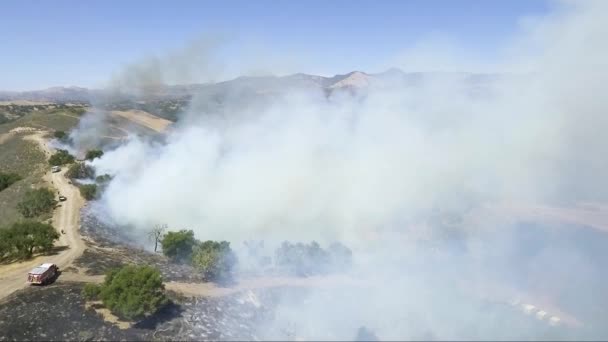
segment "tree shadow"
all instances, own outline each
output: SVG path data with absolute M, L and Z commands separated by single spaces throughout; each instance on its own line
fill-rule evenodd
M 174 319 L 182 316 L 183 310 L 181 306 L 177 304 L 172 301 L 165 305 L 161 308 L 154 314 L 140 321 L 133 325 L 134 328 L 151 330 L 155 330 L 158 326 L 165 322 L 170 321 Z
M 69 249 L 71 247 L 67 246 L 55 246 L 44 252 L 38 254 L 36 255 L 50 256 L 59 254 L 59 253 Z
M 16 262 L 27 261 L 39 256 L 51 256 L 56 255 L 70 248 L 69 246 L 54 246 L 49 249 L 45 251 L 42 251 L 34 253 L 30 256 L 26 257 L 22 257 L 17 255 L 9 256 L 3 257 L 5 258 L 0 258 L 0 265 L 5 265 L 10 264 Z

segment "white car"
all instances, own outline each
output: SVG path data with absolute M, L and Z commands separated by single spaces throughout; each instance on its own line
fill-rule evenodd
M 51 169 L 51 171 L 54 173 L 62 171 L 60 170 L 62 169 L 58 166 L 53 166 Z

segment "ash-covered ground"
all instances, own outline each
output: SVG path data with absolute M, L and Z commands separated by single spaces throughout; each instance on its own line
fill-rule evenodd
M 173 302 L 154 316 L 123 330 L 105 320 L 91 308 L 86 309 L 81 293 L 83 284 L 64 283 L 43 287 L 29 287 L 10 296 L 0 306 L 0 340 L 172 340 L 308 340 L 354 340 L 358 331 L 351 327 L 353 322 L 345 321 L 331 329 L 311 330 L 310 322 L 317 320 L 323 313 L 316 311 L 316 300 L 322 299 L 328 308 L 340 304 L 342 299 L 339 291 L 318 291 L 313 295 L 309 290 L 292 288 L 277 288 L 260 291 L 246 291 L 230 296 L 211 298 L 186 298 L 172 295 Z M 454 339 L 480 339 L 525 340 L 568 339 L 568 335 L 563 331 L 517 312 L 511 306 L 479 302 L 475 308 L 486 314 L 482 321 L 460 326 L 454 332 Z M 385 318 L 390 324 L 397 324 L 411 332 L 409 337 L 414 339 L 431 340 L 440 338 L 422 322 L 426 319 L 422 313 L 410 312 L 404 307 L 404 320 L 395 323 L 390 316 Z M 306 315 L 299 315 L 300 321 L 292 320 L 289 310 L 299 309 Z M 442 317 L 449 326 L 450 319 L 459 320 L 455 315 Z M 441 312 L 440 308 L 430 308 L 429 312 Z M 449 310 L 455 314 L 459 310 Z
M 252 293 L 215 298 L 185 298 L 173 297 L 173 302 L 151 318 L 140 322 L 127 329 L 120 329 L 112 323 L 107 322 L 91 308 L 85 310 L 85 302 L 81 295 L 83 284 L 64 283 L 42 287 L 29 287 L 12 295 L 0 304 L 0 341 L 29 340 L 47 341 L 52 340 L 227 340 L 253 340 L 259 338 L 256 328 L 271 310 L 260 304 L 258 297 Z
M 85 274 L 90 275 L 103 275 L 110 269 L 119 267 L 126 264 L 149 265 L 158 268 L 166 281 L 193 282 L 205 282 L 204 276 L 189 265 L 171 263 L 159 253 L 155 253 L 144 249 L 145 244 L 151 245 L 145 238 L 139 237 L 127 227 L 114 226 L 99 219 L 98 214 L 92 206 L 86 206 L 81 211 L 81 235 L 95 242 L 89 244 L 89 248 L 75 261 L 75 265 L 86 269 Z
M 459 339 L 492 340 L 549 340 L 596 339 L 601 336 L 603 318 L 596 315 L 594 323 L 578 310 L 573 310 L 585 323 L 584 327 L 553 326 L 531 314 L 522 313 L 521 307 L 506 302 L 480 298 L 473 291 L 467 292 L 455 281 L 457 277 L 440 272 L 435 274 L 427 269 L 439 270 L 448 260 L 425 258 L 417 262 L 403 262 L 404 278 L 389 278 L 402 283 L 388 284 L 379 279 L 362 279 L 371 286 L 365 289 L 344 287 L 329 288 L 273 287 L 244 290 L 234 294 L 217 297 L 185 298 L 171 293 L 172 303 L 152 317 L 123 330 L 106 320 L 92 309 L 87 309 L 81 293 L 83 285 L 61 281 L 46 287 L 30 287 L 14 294 L 0 303 L 0 340 L 303 340 L 354 340 L 360 327 L 365 327 L 381 340 L 408 339 L 424 340 Z M 152 265 L 159 268 L 167 281 L 198 282 L 205 280 L 190 266 L 170 264 L 164 257 L 145 250 L 132 232 L 101 222 L 90 209 L 82 212 L 82 234 L 93 242 L 75 264 L 87 274 L 98 275 L 111 268 L 128 263 Z M 516 245 L 526 250 L 536 250 L 543 244 L 567 243 L 569 248 L 584 246 L 596 263 L 601 263 L 600 238 L 591 231 L 578 232 L 568 239 L 546 240 L 550 236 L 539 227 L 524 226 Z M 526 262 L 525 258 L 510 261 L 522 265 Z M 448 261 L 454 263 L 454 251 Z M 580 270 L 579 282 L 585 280 Z M 496 268 L 501 265 L 488 259 Z M 522 271 L 521 278 L 531 273 Z

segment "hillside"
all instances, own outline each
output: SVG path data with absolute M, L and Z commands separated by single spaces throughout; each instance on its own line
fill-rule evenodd
M 335 92 L 347 91 L 352 92 L 364 91 L 371 86 L 385 87 L 397 85 L 403 87 L 417 86 L 426 79 L 432 80 L 438 78 L 459 80 L 472 90 L 486 86 L 499 76 L 488 74 L 420 72 L 404 72 L 400 69 L 392 68 L 381 73 L 370 73 L 355 71 L 330 77 L 300 73 L 283 76 L 243 76 L 230 80 L 215 83 L 172 85 L 157 87 L 152 91 L 145 87 L 130 94 L 119 92 L 114 89 L 90 89 L 79 87 L 54 87 L 46 89 L 20 92 L 0 91 L 0 103 L 5 105 L 16 104 L 86 104 L 109 110 L 125 111 L 133 109 L 145 111 L 171 121 L 176 121 L 179 115 L 190 103 L 194 96 L 208 108 L 227 103 L 229 99 L 238 98 L 247 101 L 275 95 L 294 90 L 307 90 L 318 91 L 330 96 Z

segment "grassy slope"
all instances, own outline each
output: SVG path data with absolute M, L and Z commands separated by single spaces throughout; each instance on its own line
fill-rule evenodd
M 78 106 L 75 108 L 70 108 L 59 110 L 54 110 L 52 109 L 48 110 L 34 111 L 30 112 L 16 120 L 4 124 L 0 124 L 0 134 L 5 133 L 16 127 L 28 126 L 36 128 L 67 131 L 74 127 L 78 122 L 81 113 Z
M 0 145 L 0 172 L 15 172 L 21 175 L 23 179 L 15 183 L 6 189 L 0 192 L 0 227 L 22 219 L 21 215 L 16 211 L 16 204 L 21 201 L 26 191 L 30 188 L 43 185 L 42 177 L 48 167 L 47 158 L 34 142 L 22 139 L 25 134 L 16 134 Z M 0 125 L 0 134 L 8 132 L 13 128 L 27 126 L 32 127 L 47 128 L 67 131 L 77 124 L 78 119 L 57 113 L 49 113 L 45 111 L 30 113 L 12 122 Z M 74 115 L 68 111 L 67 115 Z

